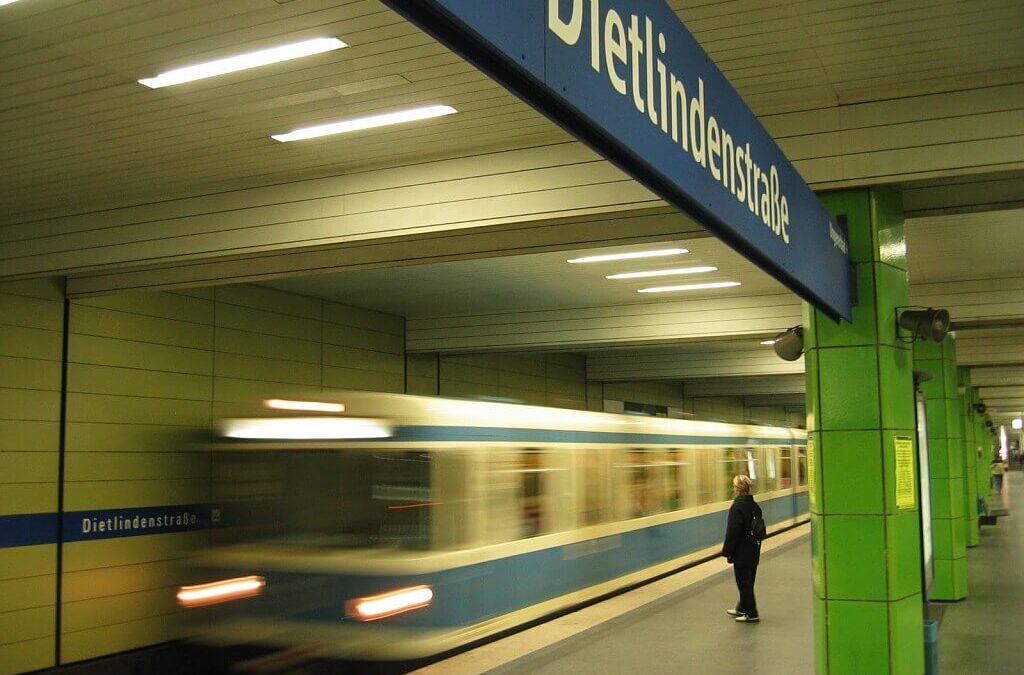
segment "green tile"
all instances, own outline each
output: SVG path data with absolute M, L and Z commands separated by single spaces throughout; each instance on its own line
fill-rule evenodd
M 954 579 L 956 586 L 956 592 L 958 595 L 958 599 L 966 598 L 969 594 L 969 584 L 967 558 L 963 557 L 954 560 Z
M 877 341 L 875 307 L 872 300 L 875 295 L 874 276 L 871 264 L 860 264 L 855 267 L 857 280 L 858 304 L 852 308 L 852 323 L 844 321 L 836 322 L 821 312 L 816 312 L 817 345 L 825 347 L 841 346 L 874 345 Z
M 804 330 L 803 335 L 805 349 L 805 353 L 811 349 L 818 346 L 817 339 L 817 334 L 815 328 L 818 311 L 811 305 L 807 301 L 802 303 L 802 325 Z
M 945 518 L 936 518 L 933 511 L 932 527 L 931 529 L 932 535 L 934 558 L 951 560 L 955 557 L 953 554 L 953 543 L 952 539 L 953 521 Z
M 938 479 L 949 479 L 949 463 L 948 440 L 945 438 L 937 438 L 931 437 L 927 439 L 928 447 L 928 453 L 929 475 L 933 480 Z M 928 429 L 931 430 L 931 424 Z
M 940 480 L 931 483 L 931 502 L 933 512 L 945 516 L 951 513 L 950 481 L 946 480 Z
M 923 611 L 921 595 L 917 594 L 896 602 L 890 603 L 888 607 L 889 614 L 890 650 L 890 673 L 902 675 L 922 675 L 924 671 Z
M 945 398 L 945 389 L 941 377 L 934 376 L 937 371 L 941 373 L 941 365 L 944 361 L 937 359 L 924 359 L 920 358 L 915 347 L 914 356 L 914 367 L 915 371 L 923 370 L 933 374 L 933 379 L 920 383 L 920 389 L 927 400 L 933 400 Z
M 909 285 L 906 272 L 886 265 L 878 264 L 874 266 L 875 282 L 877 291 L 876 306 L 878 314 L 878 327 L 879 343 L 895 345 L 911 350 L 913 341 L 907 331 L 901 329 L 899 333 L 903 339 L 898 338 L 897 327 L 897 316 L 898 308 L 906 308 L 910 306 L 909 293 Z
M 834 430 L 878 429 L 880 422 L 878 373 L 876 350 L 872 347 L 845 347 L 824 349 L 819 352 L 820 419 L 822 430 Z
M 888 573 L 889 580 L 888 589 L 890 600 L 897 600 L 912 594 L 921 592 L 921 547 L 919 513 L 915 511 L 906 511 L 896 515 L 886 516 L 886 534 Z
M 913 363 L 910 352 L 885 346 L 879 346 L 878 351 L 881 414 L 883 428 L 890 429 L 912 428 L 916 426 L 915 419 L 915 406 L 912 371 Z
M 811 512 L 810 516 L 811 532 L 812 583 L 815 597 L 824 598 L 826 593 L 825 584 L 826 571 L 825 567 L 824 550 L 825 524 L 827 519 Z
M 946 398 L 960 398 L 958 391 L 959 383 L 956 363 L 955 358 L 945 358 L 943 361 L 943 379 L 946 390 Z M 952 339 L 948 337 L 944 343 L 948 343 Z
M 808 494 L 809 510 L 813 513 L 819 513 L 823 512 L 824 499 L 823 494 L 822 470 L 823 464 L 821 449 L 822 449 L 822 431 L 809 431 L 807 437 L 808 487 Z
M 828 616 L 828 671 L 819 671 L 831 675 L 859 675 L 889 673 L 888 664 L 889 645 L 887 603 L 829 600 L 827 604 Z
M 813 349 L 806 352 L 804 357 L 805 367 L 805 380 L 806 386 L 805 399 L 807 422 L 807 430 L 819 429 L 821 424 L 819 387 L 821 382 L 818 377 L 819 369 L 818 365 L 821 350 Z
M 813 600 L 814 622 L 815 656 L 816 672 L 823 673 L 829 672 L 828 667 L 828 632 L 827 628 L 828 622 L 827 604 L 825 600 L 815 597 Z
M 960 435 L 954 431 L 959 431 L 959 426 L 956 421 L 959 417 L 960 408 L 958 402 L 954 399 L 944 399 L 945 405 L 945 412 L 947 433 L 949 437 L 956 437 Z
M 925 360 L 932 364 L 934 368 L 933 373 L 941 382 L 941 377 L 942 373 L 940 369 L 942 364 L 940 363 L 943 359 L 943 343 L 937 343 L 930 341 L 916 341 L 913 346 L 915 360 Z
M 826 568 L 826 592 L 828 598 L 855 600 L 883 600 L 887 597 L 886 582 L 886 568 L 885 531 L 883 518 L 876 516 L 826 516 L 825 520 L 826 530 L 824 541 L 824 549 Z
M 889 188 L 871 188 L 871 216 L 877 249 L 878 259 L 889 265 L 906 270 L 906 252 L 902 192 Z
M 885 508 L 883 484 L 883 455 L 881 447 L 881 431 L 828 431 L 822 433 L 819 449 L 823 503 L 819 511 L 832 515 L 874 514 L 881 515 Z
M 956 595 L 954 573 L 954 560 L 935 559 L 933 562 L 934 580 L 929 594 L 930 600 L 947 601 L 952 601 L 958 599 Z
M 965 502 L 964 493 L 964 485 L 962 477 L 949 478 L 948 484 L 950 503 L 950 517 L 955 517 L 962 518 L 964 515 L 964 506 Z
M 933 428 L 938 436 L 938 430 L 945 430 L 947 427 L 947 408 L 945 399 L 926 399 L 926 407 L 927 421 L 930 437 L 932 433 Z

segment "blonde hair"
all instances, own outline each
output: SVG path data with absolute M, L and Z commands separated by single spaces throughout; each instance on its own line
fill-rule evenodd
M 753 482 L 747 475 L 737 475 L 733 478 L 732 485 L 738 490 L 740 494 L 750 494 L 753 486 Z

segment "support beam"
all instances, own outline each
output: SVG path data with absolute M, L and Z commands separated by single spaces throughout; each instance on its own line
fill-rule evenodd
M 852 322 L 837 324 L 813 308 L 805 305 L 804 334 L 807 371 L 808 441 L 817 673 L 832 675 L 862 673 L 901 675 L 921 675 L 924 671 L 920 530 L 915 474 L 897 471 L 897 459 L 915 436 L 912 350 L 895 336 L 895 308 L 909 304 L 904 242 L 902 207 L 898 193 L 878 189 L 845 191 L 824 195 L 823 200 L 833 214 L 846 220 L 859 295 Z
M 921 384 L 921 391 L 925 394 L 927 413 L 927 437 L 930 475 L 934 581 L 930 599 L 945 601 L 956 601 L 965 598 L 968 592 L 966 546 L 966 528 L 964 492 L 964 466 L 961 411 L 956 362 L 956 339 L 950 335 L 941 343 L 919 341 L 914 343 L 914 368 L 928 371 L 933 378 Z

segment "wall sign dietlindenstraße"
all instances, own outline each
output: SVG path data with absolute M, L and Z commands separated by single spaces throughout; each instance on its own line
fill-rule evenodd
M 384 0 L 389 4 L 671 203 L 698 220 L 735 249 L 803 297 L 833 317 L 851 318 L 852 288 L 846 236 L 757 119 L 664 0 Z

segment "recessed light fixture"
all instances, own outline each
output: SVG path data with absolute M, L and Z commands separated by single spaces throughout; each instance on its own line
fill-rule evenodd
M 424 107 L 352 119 L 321 125 L 299 129 L 285 134 L 273 135 L 272 138 L 281 142 L 287 142 L 307 139 L 397 124 L 449 115 L 458 112 L 455 108 L 445 105 L 435 105 Z
M 139 83 L 151 88 L 159 88 L 207 78 L 321 53 L 347 47 L 346 43 L 337 38 L 317 38 L 288 44 L 172 70 L 162 73 L 155 77 L 140 79 Z
M 645 251 L 611 254 L 588 256 L 567 260 L 568 263 L 592 263 L 632 259 L 656 257 L 684 254 L 690 252 L 686 249 L 682 248 L 672 248 L 668 249 L 664 249 Z
M 741 286 L 740 282 L 728 281 L 723 282 L 713 282 L 693 284 L 667 286 L 646 288 L 637 290 L 641 293 L 652 293 L 709 289 L 726 288 L 730 287 Z
M 607 275 L 605 279 L 617 280 L 681 275 L 692 274 L 707 273 L 717 271 L 719 268 L 712 266 L 698 266 L 700 267 L 683 268 L 635 272 Z

